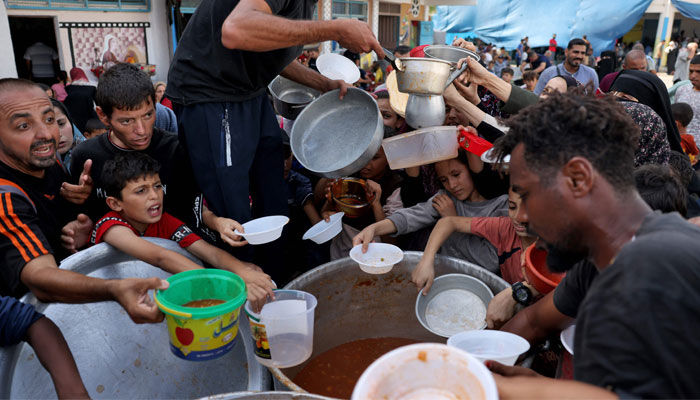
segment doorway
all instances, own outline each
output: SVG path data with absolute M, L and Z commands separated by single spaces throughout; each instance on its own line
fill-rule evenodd
M 16 66 L 19 78 L 29 79 L 30 75 L 24 57 L 26 50 L 35 43 L 40 41 L 58 52 L 54 17 L 20 17 L 8 16 L 10 28 L 11 38 L 13 45 Z

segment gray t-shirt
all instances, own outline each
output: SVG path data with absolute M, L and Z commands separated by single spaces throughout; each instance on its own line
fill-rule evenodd
M 559 75 L 566 75 L 571 76 L 583 85 L 585 86 L 592 82 L 593 86 L 593 90 L 597 89 L 599 85 L 599 82 L 597 74 L 594 69 L 580 63 L 578 70 L 573 74 L 569 73 L 562 64 L 558 65 L 552 66 L 546 69 L 542 72 L 535 88 L 534 93 L 539 96 L 550 79 Z
M 400 209 L 387 218 L 393 222 L 397 229 L 397 235 L 409 233 L 435 224 L 440 217 L 439 213 L 433 206 L 433 198 L 440 194 L 447 194 L 454 203 L 457 215 L 469 217 L 490 217 L 507 216 L 507 194 L 493 199 L 480 202 L 460 201 L 450 194 L 441 190 L 427 201 L 408 208 Z M 441 247 L 440 254 L 460 258 L 483 267 L 492 272 L 500 275 L 500 270 L 497 252 L 493 245 L 485 239 L 472 235 L 460 233 L 453 233 Z
M 58 54 L 54 49 L 43 43 L 37 42 L 26 50 L 23 58 L 32 62 L 32 76 L 38 78 L 50 78 L 55 76 L 53 65 L 54 60 L 58 59 Z
M 690 105 L 693 111 L 693 118 L 687 128 L 687 133 L 692 135 L 695 139 L 696 144 L 700 144 L 700 91 L 694 90 L 693 84 L 680 87 L 676 92 L 674 103 L 686 103 Z

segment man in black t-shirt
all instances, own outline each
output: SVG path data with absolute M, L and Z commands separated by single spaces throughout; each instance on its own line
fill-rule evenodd
M 155 128 L 155 92 L 148 76 L 137 68 L 129 64 L 118 64 L 109 69 L 101 77 L 97 93 L 97 111 L 102 123 L 109 127 L 108 133 L 80 143 L 73 151 L 72 175 L 77 177 L 78 169 L 86 160 L 92 160 L 91 170 L 94 188 L 85 205 L 84 211 L 94 223 L 110 211 L 106 203 L 107 196 L 101 177 L 104 164 L 120 153 L 130 151 L 141 151 L 158 161 L 161 166 L 160 174 L 166 196 L 164 204 L 165 210 L 194 229 L 201 228 L 201 196 L 194 178 L 188 156 L 184 148 L 180 145 L 176 134 Z
M 358 53 L 374 51 L 383 59 L 381 47 L 365 22 L 352 19 L 340 19 L 329 21 L 310 21 L 317 0 L 206 0 L 199 5 L 180 40 L 169 71 L 166 93 L 173 103 L 177 116 L 181 141 L 186 145 L 197 181 L 210 207 L 215 214 L 244 223 L 254 217 L 287 213 L 285 186 L 283 178 L 283 159 L 282 134 L 266 94 L 266 87 L 278 74 L 324 92 L 338 88 L 343 96 L 348 86 L 342 81 L 329 79 L 295 61 L 305 44 L 335 39 L 343 47 Z M 275 269 L 284 269 L 284 259 L 259 259 L 264 270 L 275 277 Z M 281 254 L 277 242 L 256 248 L 257 255 L 266 256 Z M 249 194 L 252 198 L 252 211 Z
M 66 255 L 60 244 L 61 227 L 76 216 L 77 211 L 67 200 L 75 201 L 75 194 L 84 186 L 89 194 L 91 186 L 85 173 L 81 174 L 80 185 L 65 184 L 66 173 L 57 161 L 57 147 L 59 132 L 52 105 L 45 93 L 33 83 L 25 80 L 8 78 L 0 80 L 0 261 L 0 295 L 23 296 L 29 289 L 42 302 L 80 303 L 113 300 L 119 302 L 135 322 L 160 322 L 164 317 L 155 304 L 149 304 L 148 290 L 167 287 L 167 282 L 157 278 L 141 279 L 106 280 L 89 277 L 75 272 L 57 268 L 57 261 Z M 76 221 L 71 221 L 65 226 L 81 225 Z
M 700 324 L 700 229 L 686 222 L 677 214 L 655 214 L 637 193 L 633 177 L 635 152 L 640 130 L 619 105 L 612 100 L 557 93 L 506 121 L 510 133 L 495 143 L 495 151 L 501 158 L 510 153 L 511 186 L 522 198 L 521 212 L 526 214 L 531 229 L 557 258 L 547 257 L 550 270 L 569 272 L 556 289 L 534 305 L 523 310 L 502 328 L 534 342 L 576 321 L 574 352 L 574 382 L 557 381 L 538 376 L 529 370 L 489 362 L 490 369 L 497 374 L 500 398 L 559 398 L 563 397 L 600 398 L 629 397 L 652 398 L 700 398 L 700 389 L 696 382 L 700 364 L 700 344 L 696 339 Z

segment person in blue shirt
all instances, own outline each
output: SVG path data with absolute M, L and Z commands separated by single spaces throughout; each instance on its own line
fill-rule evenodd
M 70 350 L 58 327 L 48 318 L 36 311 L 32 305 L 23 303 L 12 297 L 6 296 L 0 296 L 0 347 L 12 346 L 25 340 L 34 350 L 41 363 L 51 375 L 58 397 L 75 399 L 80 398 L 90 398 L 83 383 Z
M 583 60 L 586 55 L 587 47 L 585 41 L 579 38 L 574 38 L 569 42 L 565 51 L 565 58 L 564 62 L 558 65 L 549 67 L 542 72 L 534 91 L 535 94 L 540 95 L 549 80 L 556 76 L 571 76 L 586 87 L 590 84 L 594 87 L 590 90 L 595 91 L 599 85 L 598 77 L 596 71 L 592 68 L 582 64 Z
M 524 62 L 520 65 L 521 71 L 532 70 L 538 74 L 542 72 L 547 68 L 551 66 L 551 62 L 545 55 L 539 54 L 532 50 L 527 51 L 528 57 L 527 62 Z M 526 67 L 529 65 L 529 68 Z

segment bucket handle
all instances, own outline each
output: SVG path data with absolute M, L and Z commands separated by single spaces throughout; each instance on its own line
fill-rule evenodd
M 159 301 L 157 296 L 154 296 L 154 299 L 157 305 L 164 311 L 173 315 L 185 318 L 192 318 L 192 314 L 190 313 L 186 313 L 175 310 L 168 307 L 164 305 Z

